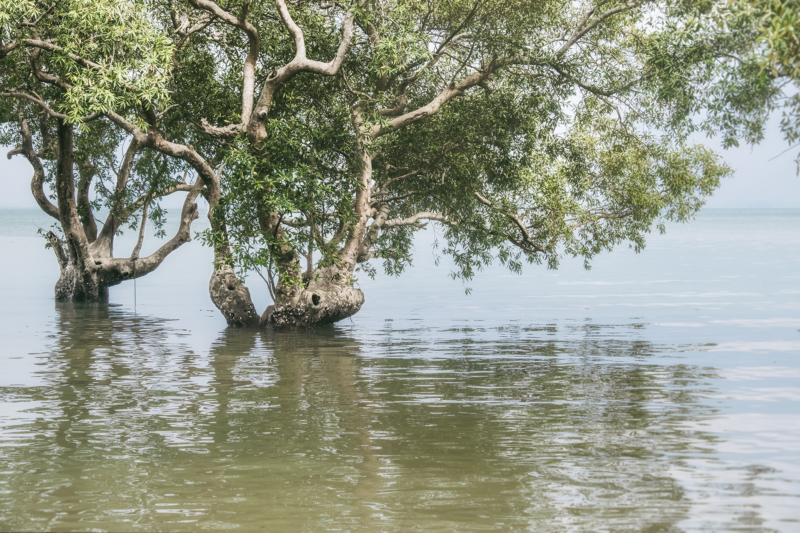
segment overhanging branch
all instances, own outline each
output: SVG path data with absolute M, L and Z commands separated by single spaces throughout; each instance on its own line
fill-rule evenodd
M 422 220 L 433 220 L 443 222 L 449 224 L 455 224 L 455 222 L 451 221 L 446 215 L 438 213 L 425 211 L 416 214 L 410 217 L 403 219 L 398 218 L 387 220 L 382 224 L 382 227 L 396 227 L 416 225 Z
M 522 239 L 515 239 L 510 236 L 508 236 L 509 241 L 520 247 L 529 247 L 538 252 L 545 253 L 546 249 L 531 239 L 527 225 L 514 213 L 503 211 L 499 211 L 504 215 L 513 221 L 518 227 L 522 235 Z M 490 208 L 495 209 L 494 204 L 476 191 L 474 194 L 479 202 Z

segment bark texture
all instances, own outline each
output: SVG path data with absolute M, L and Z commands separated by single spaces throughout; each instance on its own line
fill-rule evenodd
M 280 329 L 305 328 L 334 323 L 354 315 L 359 311 L 365 300 L 363 292 L 352 286 L 352 277 L 348 269 L 341 269 L 334 267 L 316 269 L 308 277 L 307 286 L 279 286 L 276 291 L 275 303 L 267 308 L 261 318 L 260 325 L 268 329 Z
M 257 325 L 259 318 L 251 298 L 249 290 L 238 278 L 231 267 L 227 266 L 214 270 L 209 285 L 209 291 L 212 301 L 224 316 L 229 326 L 238 327 L 247 327 Z

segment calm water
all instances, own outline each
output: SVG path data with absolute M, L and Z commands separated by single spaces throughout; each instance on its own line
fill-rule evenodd
M 58 267 L 35 230 L 50 223 L 36 211 L 0 211 L 0 361 L 0 530 L 125 531 L 269 530 L 274 531 L 800 531 L 800 211 L 707 211 L 694 222 L 653 237 L 640 256 L 624 249 L 600 258 L 589 273 L 569 259 L 558 272 L 530 266 L 521 277 L 491 267 L 470 284 L 473 294 L 448 278 L 448 265 L 435 268 L 430 233 L 420 239 L 414 268 L 401 278 L 361 279 L 368 303 L 354 319 L 309 335 L 228 331 L 206 295 L 211 253 L 194 242 L 178 251 L 154 274 L 136 283 L 129 283 L 112 288 L 110 305 L 57 305 L 51 297 Z M 249 280 L 260 309 L 269 304 L 263 283 Z

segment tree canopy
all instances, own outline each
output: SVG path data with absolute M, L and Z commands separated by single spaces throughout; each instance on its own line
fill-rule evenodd
M 766 116 L 784 94 L 781 78 L 797 79 L 793 2 L 686 0 L 595 0 L 591 1 L 469 0 L 244 1 L 176 0 L 114 2 L 73 0 L 50 3 L 26 0 L 0 12 L 0 62 L 7 136 L 19 135 L 19 116 L 44 112 L 61 123 L 78 125 L 77 139 L 103 133 L 110 144 L 89 143 L 96 152 L 111 153 L 111 144 L 129 142 L 142 152 L 140 177 L 148 191 L 191 186 L 181 175 L 190 172 L 210 204 L 211 229 L 203 236 L 215 249 L 215 270 L 210 286 L 212 299 L 233 326 L 259 321 L 241 276 L 254 271 L 265 279 L 275 302 L 259 320 L 266 326 L 310 325 L 338 320 L 357 312 L 365 298 L 353 285 L 356 267 L 373 274 L 377 260 L 388 273 L 399 274 L 411 259 L 414 233 L 430 221 L 441 226 L 442 252 L 454 257 L 457 277 L 468 279 L 488 262 L 499 261 L 518 273 L 525 262 L 557 267 L 564 255 L 590 259 L 626 241 L 640 251 L 651 228 L 691 218 L 730 170 L 713 151 L 689 141 L 693 132 L 723 133 L 727 144 L 760 141 Z
M 769 108 L 782 108 L 781 127 L 788 142 L 796 146 L 800 139 L 800 95 L 797 90 L 800 79 L 800 3 L 796 0 L 750 0 L 742 5 L 738 13 L 744 24 L 754 20 L 758 29 L 757 46 L 753 54 L 762 68 L 759 74 L 777 81 L 777 86 L 789 91 L 775 91 L 774 103 Z M 800 173 L 800 157 L 798 157 L 798 170 Z
M 169 101 L 174 45 L 161 26 L 153 23 L 148 5 L 140 2 L 88 1 L 43 2 L 26 0 L 4 3 L 0 9 L 0 121 L 0 143 L 14 147 L 7 156 L 23 155 L 33 167 L 31 190 L 40 208 L 56 221 L 53 230 L 46 233 L 48 243 L 55 251 L 62 274 L 56 286 L 57 299 L 95 299 L 107 297 L 109 286 L 150 273 L 172 252 L 190 239 L 189 226 L 197 215 L 194 201 L 201 191 L 202 183 L 190 183 L 179 173 L 174 161 L 153 150 L 147 150 L 109 117 L 121 112 L 136 124 L 147 124 L 137 113 L 144 106 L 154 107 Z M 164 236 L 165 211 L 158 205 L 161 197 L 181 191 L 188 193 L 177 233 L 154 253 L 140 258 L 147 218 L 155 224 L 158 236 Z M 114 238 L 126 224 L 140 233 L 137 242 L 128 258 L 114 258 Z M 103 221 L 96 218 L 102 208 L 108 211 Z

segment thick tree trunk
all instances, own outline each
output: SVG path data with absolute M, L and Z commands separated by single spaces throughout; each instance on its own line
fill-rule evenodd
M 315 270 L 307 279 L 307 285 L 277 286 L 274 304 L 268 307 L 261 318 L 260 326 L 270 329 L 306 328 L 334 323 L 354 315 L 359 311 L 365 300 L 363 292 L 352 285 L 352 275 L 349 268 L 326 267 Z
M 48 232 L 47 237 L 54 251 L 60 267 L 60 276 L 55 286 L 55 298 L 59 301 L 104 301 L 108 299 L 109 286 L 116 283 L 108 283 L 112 281 L 99 269 L 81 267 L 86 262 L 80 261 L 74 261 L 64 249 L 62 243 L 54 233 Z
M 69 263 L 66 268 L 61 271 L 60 277 L 55 286 L 55 299 L 61 301 L 103 301 L 107 300 L 109 295 L 108 286 L 102 279 L 92 273 L 82 271 L 75 264 Z
M 54 251 L 60 267 L 60 276 L 55 287 L 55 297 L 57 301 L 95 301 L 108 299 L 108 287 L 90 272 L 82 272 L 68 256 L 63 247 L 61 242 L 53 232 L 49 232 L 46 236 Z
M 271 329 L 306 328 L 329 324 L 351 317 L 359 311 L 365 300 L 363 292 L 353 286 L 353 274 L 371 210 L 370 201 L 370 184 L 372 173 L 372 158 L 365 149 L 361 154 L 363 165 L 359 179 L 361 185 L 355 199 L 355 210 L 359 215 L 358 219 L 349 230 L 347 241 L 340 251 L 337 265 L 320 268 L 300 275 L 300 267 L 296 251 L 287 245 L 273 247 L 272 252 L 278 269 L 285 275 L 285 279 L 294 280 L 292 284 L 281 283 L 276 287 L 274 304 L 268 307 L 260 319 L 260 326 Z M 279 217 L 274 213 L 267 218 L 263 216 L 260 221 L 262 229 L 274 234 L 280 240 L 282 236 Z M 358 116 L 353 123 L 358 129 Z
M 75 200 L 73 170 L 73 127 L 59 118 L 57 128 L 58 158 L 56 163 L 55 190 L 57 198 L 60 220 L 66 241 L 66 253 L 53 233 L 47 234 L 59 260 L 61 275 L 55 287 L 56 300 L 95 301 L 107 298 L 109 287 L 98 278 L 98 271 L 93 263 L 90 245 L 82 227 Z
M 209 285 L 209 291 L 212 301 L 224 316 L 229 326 L 236 327 L 245 327 L 257 325 L 259 317 L 253 304 L 248 288 L 239 280 L 231 266 L 223 266 L 214 270 Z
M 173 237 L 152 254 L 142 258 L 138 257 L 143 232 L 131 258 L 114 258 L 112 254 L 114 233 L 118 225 L 113 216 L 109 217 L 102 233 L 97 237 L 96 227 L 92 226 L 92 241 L 87 238 L 86 227 L 81 221 L 76 203 L 73 177 L 72 126 L 58 120 L 58 156 L 55 182 L 59 216 L 65 239 L 63 243 L 54 233 L 48 232 L 47 237 L 56 255 L 61 274 L 55 288 L 55 299 L 62 301 L 103 301 L 108 299 L 109 288 L 124 281 L 144 276 L 157 268 L 171 252 L 190 240 L 190 225 L 198 216 L 195 201 L 202 188 L 202 182 L 198 182 L 188 191 L 181 214 L 179 229 Z M 140 230 L 143 231 L 147 212 L 145 207 Z
M 54 251 L 60 267 L 60 276 L 55 286 L 55 298 L 59 301 L 78 301 L 83 302 L 106 301 L 109 295 L 109 287 L 120 283 L 125 280 L 144 275 L 153 270 L 149 257 L 142 261 L 141 267 L 137 270 L 136 261 L 131 260 L 107 258 L 101 260 L 92 258 L 88 261 L 76 260 L 66 252 L 61 242 L 54 233 L 48 232 L 47 237 Z

